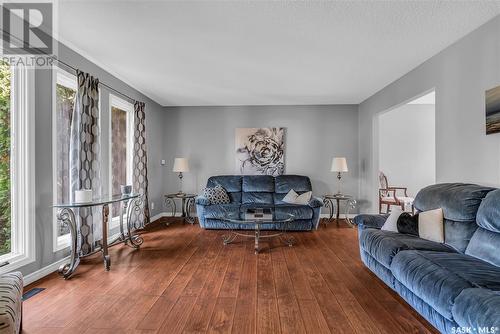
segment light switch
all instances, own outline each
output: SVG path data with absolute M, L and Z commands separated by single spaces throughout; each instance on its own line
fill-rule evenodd
M 164 166 L 165 166 L 166 162 L 166 160 L 162 159 L 161 161 L 161 165 Z

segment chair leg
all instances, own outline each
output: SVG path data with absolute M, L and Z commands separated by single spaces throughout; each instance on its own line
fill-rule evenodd
M 382 214 L 382 203 L 383 202 L 379 201 L 379 214 Z

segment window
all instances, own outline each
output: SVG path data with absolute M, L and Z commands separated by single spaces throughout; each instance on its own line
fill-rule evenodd
M 7 63 L 0 61 L 0 272 L 9 271 L 34 261 L 34 173 L 34 131 L 33 94 L 34 90 L 33 71 L 19 66 L 14 68 Z
M 133 105 L 130 103 L 114 95 L 110 95 L 110 110 L 111 114 L 110 131 L 110 184 L 111 194 L 121 194 L 120 185 L 132 185 L 133 141 L 133 125 L 134 120 Z M 114 204 L 111 211 L 113 219 L 119 217 L 120 211 L 119 205 Z M 115 226 L 116 219 L 112 220 L 111 227 Z
M 70 186 L 69 181 L 70 177 L 69 160 L 70 134 L 70 121 L 74 106 L 74 100 L 77 89 L 77 81 L 76 76 L 56 67 L 54 74 L 55 78 L 54 117 L 53 117 L 54 127 L 53 137 L 54 145 L 54 181 L 54 203 L 61 203 L 70 201 Z M 69 228 L 56 219 L 57 210 L 54 210 L 54 251 L 70 246 Z

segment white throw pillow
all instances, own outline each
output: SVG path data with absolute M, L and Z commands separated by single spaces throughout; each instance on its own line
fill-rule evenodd
M 295 200 L 295 204 L 306 205 L 308 204 L 312 196 L 312 191 L 308 191 L 298 196 Z
M 309 191 L 299 195 L 292 189 L 285 196 L 282 201 L 286 203 L 293 204 L 307 205 L 309 202 L 312 196 L 312 191 Z
M 295 204 L 295 200 L 297 199 L 298 195 L 292 188 L 285 196 L 282 201 L 286 203 Z
M 444 243 L 444 223 L 443 210 L 441 208 L 422 212 L 419 213 L 418 222 L 418 227 L 419 237 L 421 238 L 440 243 Z
M 398 219 L 403 212 L 403 211 L 400 207 L 396 207 L 391 210 L 391 211 L 389 216 L 382 227 L 381 226 L 381 230 L 396 232 L 398 232 L 397 225 L 397 223 Z

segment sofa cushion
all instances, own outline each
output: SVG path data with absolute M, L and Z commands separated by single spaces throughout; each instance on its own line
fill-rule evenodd
M 494 290 L 500 290 L 500 268 L 470 256 L 458 253 L 452 253 L 414 250 L 400 251 L 393 259 L 390 268 L 396 279 L 447 319 L 453 320 L 452 308 L 458 295 L 465 289 L 476 287 Z
M 292 214 L 296 219 L 311 219 L 313 216 L 313 210 L 310 206 L 306 205 L 298 205 L 289 204 L 285 205 L 275 205 L 275 213 L 277 218 L 280 219 L 287 217 L 288 214 Z
M 487 328 L 496 327 L 500 329 L 500 292 L 477 288 L 471 288 L 462 291 L 455 300 L 452 310 L 453 317 L 459 326 L 463 327 L 480 328 Z
M 229 214 L 231 214 L 236 215 L 235 219 L 236 218 L 239 211 L 240 205 L 236 204 L 218 204 L 214 205 L 210 205 L 205 207 L 204 211 L 204 215 L 206 219 L 221 219 L 225 217 Z
M 281 175 L 276 177 L 275 178 L 275 193 L 282 193 L 286 194 L 292 189 L 299 194 L 308 191 L 312 191 L 311 183 L 309 177 L 305 176 L 295 175 Z
M 273 198 L 273 194 L 271 193 L 259 192 L 243 192 L 242 195 L 242 204 L 264 204 L 273 205 L 274 203 Z
M 387 268 L 390 268 L 393 259 L 396 254 L 401 251 L 414 249 L 419 250 L 432 250 L 446 252 L 454 252 L 452 248 L 442 244 L 422 239 L 412 235 L 380 230 L 371 228 L 367 228 L 359 230 L 359 240 L 361 248 L 370 254 L 374 258 Z
M 418 211 L 426 211 L 441 208 L 443 208 L 444 218 L 455 221 L 475 221 L 477 212 L 482 200 L 493 188 L 471 184 L 455 183 L 443 183 L 426 187 L 419 191 L 413 204 Z
M 265 175 L 253 175 L 251 176 L 243 176 L 242 183 L 242 191 L 245 192 L 270 192 L 270 193 L 274 192 L 275 185 L 273 176 Z
M 213 188 L 214 187 L 218 185 L 222 186 L 227 192 L 241 192 L 242 190 L 242 176 L 224 175 L 222 176 L 213 176 L 208 179 L 207 183 L 207 187 Z
M 477 213 L 476 221 L 479 226 L 485 229 L 496 233 L 500 233 L 500 189 L 496 189 L 498 190 L 491 191 L 482 201 Z
M 465 252 L 467 254 L 478 258 L 495 265 L 500 267 L 500 233 L 495 233 L 485 229 L 479 227 L 474 234 Z

